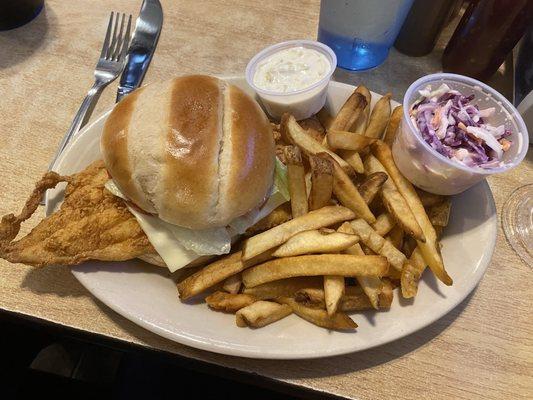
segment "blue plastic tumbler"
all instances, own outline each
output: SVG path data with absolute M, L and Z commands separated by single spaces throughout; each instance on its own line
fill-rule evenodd
M 338 66 L 350 70 L 363 70 L 379 66 L 386 58 L 390 48 L 394 42 L 412 5 L 413 0 L 321 0 L 320 17 L 318 35 L 318 40 L 333 49 L 338 59 Z

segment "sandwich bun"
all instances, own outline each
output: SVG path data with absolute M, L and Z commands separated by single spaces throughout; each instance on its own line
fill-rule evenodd
M 117 186 L 135 205 L 169 223 L 195 230 L 226 226 L 234 219 L 260 206 L 267 197 L 272 186 L 275 157 L 274 142 L 270 124 L 266 116 L 256 101 L 237 87 L 217 78 L 203 75 L 189 75 L 150 85 L 138 89 L 118 103 L 106 121 L 101 140 L 101 150 L 108 171 Z

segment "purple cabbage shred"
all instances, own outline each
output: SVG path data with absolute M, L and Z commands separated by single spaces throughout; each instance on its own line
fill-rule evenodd
M 420 91 L 421 98 L 412 105 L 410 112 L 411 118 L 424 140 L 439 153 L 447 157 L 470 167 L 497 168 L 503 164 L 503 154 L 511 148 L 512 142 L 506 139 L 513 133 L 502 125 L 495 127 L 486 122 L 496 111 L 491 108 L 480 110 L 478 106 L 470 103 L 475 99 L 474 94 L 466 96 L 455 90 L 451 89 L 444 84 L 432 93 L 430 87 Z

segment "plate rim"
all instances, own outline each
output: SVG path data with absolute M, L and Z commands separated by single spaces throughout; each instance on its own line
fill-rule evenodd
M 71 271 L 78 281 L 97 299 L 118 314 L 139 326 L 149 331 L 174 342 L 194 348 L 215 353 L 233 356 L 257 359 L 293 360 L 302 359 L 312 359 L 330 357 L 364 351 L 396 341 L 431 325 L 454 309 L 468 297 L 480 282 L 490 264 L 495 248 L 497 237 L 497 212 L 492 192 L 486 180 L 479 184 L 484 185 L 483 192 L 487 194 L 488 205 L 493 212 L 488 219 L 492 233 L 487 249 L 480 259 L 479 266 L 461 294 L 455 298 L 446 307 L 442 307 L 428 319 L 420 323 L 416 323 L 403 330 L 397 330 L 389 335 L 381 337 L 368 346 L 361 348 L 348 347 L 331 350 L 321 348 L 320 353 L 298 353 L 287 355 L 280 353 L 265 353 L 258 349 L 243 349 L 233 346 L 228 346 L 222 343 L 195 340 L 190 336 L 181 332 L 173 332 L 143 319 L 131 311 L 100 296 L 86 278 L 87 275 L 73 269 Z M 112 108 L 100 115 L 81 130 L 69 144 L 54 166 L 61 168 L 64 162 L 65 156 L 83 136 L 90 134 L 94 126 L 102 122 L 111 112 Z M 235 80 L 244 80 L 244 75 L 233 75 L 229 76 L 218 76 L 222 79 Z M 348 87 L 355 89 L 355 86 L 341 82 L 331 81 L 332 86 Z M 49 201 L 47 192 L 46 198 L 45 213 L 49 212 Z M 383 96 L 377 93 L 370 92 L 374 95 Z

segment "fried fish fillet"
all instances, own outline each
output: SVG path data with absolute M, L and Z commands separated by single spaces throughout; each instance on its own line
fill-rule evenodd
M 47 173 L 36 186 L 20 215 L 16 216 L 10 214 L 3 217 L 0 223 L 0 257 L 14 263 L 23 263 L 35 266 L 60 265 L 74 265 L 89 260 L 122 261 L 140 257 L 157 255 L 134 217 L 128 210 L 123 200 L 105 190 L 104 185 L 109 178 L 103 161 L 96 161 L 83 171 L 70 177 L 61 176 L 54 172 Z M 56 186 L 60 182 L 68 182 L 65 194 L 65 199 L 59 210 L 43 220 L 26 236 L 17 241 L 13 241 L 19 233 L 21 223 L 30 217 L 36 210 L 44 192 L 48 189 Z

